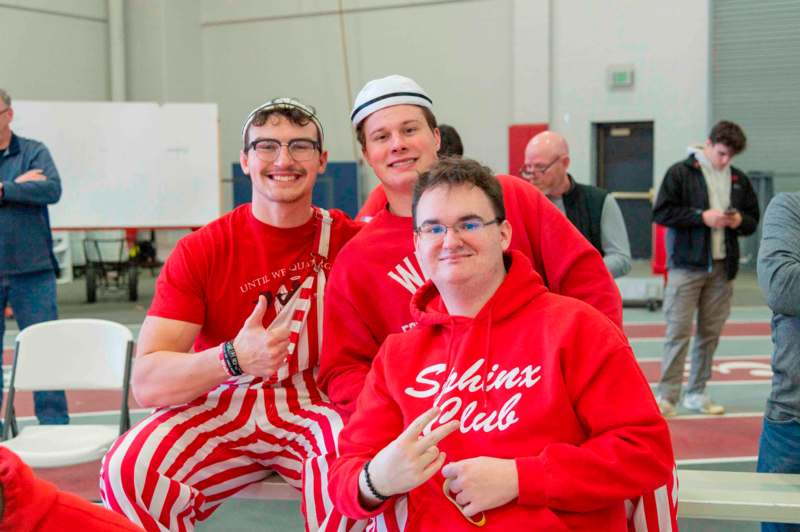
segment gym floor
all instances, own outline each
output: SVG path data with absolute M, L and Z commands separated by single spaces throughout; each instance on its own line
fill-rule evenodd
M 680 410 L 680 415 L 669 422 L 679 468 L 754 471 L 763 410 L 769 392 L 771 343 L 769 325 L 771 314 L 759 292 L 754 272 L 745 270 L 737 278 L 734 293 L 734 307 L 717 351 L 709 391 L 716 400 L 727 407 L 725 416 L 703 416 Z M 96 304 L 86 304 L 85 282 L 81 279 L 58 286 L 59 312 L 61 318 L 99 318 L 112 320 L 128 326 L 136 336 L 154 292 L 155 277 L 145 269 L 139 279 L 139 302 L 128 302 L 127 291 L 99 291 Z M 198 530 L 227 530 L 232 531 L 273 530 L 285 532 L 304 529 L 298 501 L 252 501 L 236 499 L 222 505 L 212 517 L 198 526 Z M 625 329 L 647 379 L 653 384 L 658 378 L 664 325 L 662 311 L 650 312 L 643 308 L 625 308 Z M 82 392 L 68 394 L 73 423 L 113 423 L 118 402 L 112 395 Z M 99 462 L 75 467 L 37 470 L 40 476 L 91 500 L 98 499 L 97 480 Z M 759 531 L 757 523 L 681 520 L 681 531 Z M 16 322 L 9 320 L 4 341 L 3 371 L 6 377 L 9 370 L 14 339 L 17 332 Z M 20 393 L 17 411 L 22 423 L 35 423 L 30 397 Z M 635 265 L 632 276 L 647 276 L 649 264 L 643 262 Z M 132 403 L 134 423 L 148 412 Z

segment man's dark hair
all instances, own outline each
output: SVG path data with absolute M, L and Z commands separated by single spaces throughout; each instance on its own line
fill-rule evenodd
M 291 123 L 296 126 L 303 127 L 312 122 L 310 117 L 298 109 L 280 108 L 275 108 L 258 112 L 248 126 L 244 139 L 244 150 L 248 151 L 250 142 L 250 127 L 255 126 L 263 126 L 272 115 L 278 115 L 284 117 Z M 317 142 L 321 144 L 321 140 L 320 132 L 317 128 Z
M 736 155 L 742 152 L 746 149 L 746 137 L 741 127 L 737 124 L 730 121 L 723 120 L 716 123 L 713 127 L 708 137 L 712 144 L 722 144 L 728 147 L 732 151 L 732 155 Z
M 426 191 L 441 186 L 452 187 L 466 185 L 475 186 L 484 192 L 492 205 L 496 219 L 505 220 L 505 211 L 501 186 L 491 169 L 472 159 L 451 156 L 439 159 L 433 167 L 421 175 L 414 187 L 412 205 L 413 227 L 417 227 L 416 209 L 421 196 Z
M 436 118 L 430 109 L 420 106 L 416 106 L 420 108 L 430 129 L 432 131 L 438 127 Z M 363 150 L 365 148 L 366 140 L 363 127 L 368 117 L 367 117 L 358 124 L 356 131 L 357 138 Z
M 452 156 L 463 156 L 464 150 L 460 136 L 454 127 L 446 124 L 440 124 L 439 128 L 441 139 L 441 144 L 438 153 L 439 157 Z

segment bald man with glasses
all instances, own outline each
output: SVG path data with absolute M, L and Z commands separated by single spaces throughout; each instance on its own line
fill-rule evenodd
M 525 163 L 520 170 L 520 176 L 535 186 L 549 198 L 600 253 L 608 270 L 614 278 L 626 275 L 631 270 L 631 252 L 626 228 L 622 213 L 615 199 L 605 190 L 594 186 L 577 183 L 568 172 L 570 161 L 569 149 L 565 138 L 555 132 L 545 131 L 535 136 L 528 144 L 525 151 Z

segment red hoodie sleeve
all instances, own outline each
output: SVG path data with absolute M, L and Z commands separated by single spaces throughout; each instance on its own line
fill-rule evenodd
M 335 263 L 326 287 L 323 327 L 323 341 L 318 382 L 321 388 L 328 396 L 346 423 L 355 408 L 356 400 L 364 385 L 364 381 L 371 367 L 374 354 L 378 352 L 380 346 L 364 317 L 353 306 L 349 289 L 351 265 L 347 264 L 346 259 Z
M 388 200 L 384 190 L 382 184 L 378 184 L 370 193 L 366 201 L 357 214 L 355 219 L 361 221 L 366 221 L 373 217 L 378 213 L 385 208 Z
M 403 416 L 398 405 L 388 394 L 384 369 L 383 354 L 387 347 L 386 342 L 374 360 L 371 371 L 367 375 L 363 393 L 359 396 L 355 412 L 340 434 L 338 443 L 339 457 L 332 466 L 329 473 L 329 494 L 336 508 L 348 517 L 355 519 L 363 519 L 383 513 L 396 499 L 392 497 L 372 511 L 364 509 L 359 502 L 359 494 L 358 479 L 365 462 L 373 457 L 400 434 L 404 428 Z
M 0 522 L 0 532 L 70 532 L 142 531 L 142 529 L 122 516 L 71 494 L 59 491 L 53 484 L 36 478 L 30 468 L 21 461 L 19 457 L 5 447 L 0 447 L 0 484 L 3 488 L 3 513 Z
M 674 460 L 668 427 L 658 410 L 652 393 L 629 347 L 620 347 L 611 351 L 591 347 L 588 338 L 579 348 L 566 350 L 573 354 L 565 355 L 562 367 L 570 369 L 565 378 L 575 411 L 588 434 L 588 439 L 580 445 L 561 443 L 548 445 L 538 456 L 518 458 L 519 486 L 519 500 L 521 504 L 546 506 L 555 509 L 575 512 L 588 511 L 604 507 L 624 499 L 636 498 L 665 484 L 672 475 Z
M 576 298 L 594 307 L 622 329 L 622 300 L 618 289 L 599 253 L 583 236 L 557 207 L 532 185 L 517 177 L 499 174 L 498 178 L 502 184 L 507 217 L 512 226 L 512 247 L 524 252 L 531 260 L 537 272 L 541 275 L 552 292 Z

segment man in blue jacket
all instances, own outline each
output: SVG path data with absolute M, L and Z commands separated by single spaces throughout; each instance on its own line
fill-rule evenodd
M 11 304 L 20 330 L 39 322 L 57 319 L 55 275 L 56 264 L 52 249 L 52 239 L 47 205 L 57 202 L 62 194 L 59 175 L 48 150 L 42 143 L 15 135 L 9 127 L 14 115 L 9 94 L 0 88 L 0 310 Z M 48 391 L 34 393 L 34 404 L 37 417 L 41 423 L 60 424 L 68 423 L 66 399 L 63 391 Z M 0 352 L 6 321 L 0 318 Z M 2 383 L 0 379 L 0 399 L 2 399 Z
M 659 406 L 665 416 L 675 415 L 677 403 L 681 392 L 685 361 L 691 337 L 693 317 L 697 312 L 697 331 L 692 351 L 690 375 L 683 401 L 684 407 L 707 414 L 724 414 L 724 407 L 712 401 L 705 389 L 711 374 L 712 359 L 724 324 L 730 312 L 733 282 L 738 270 L 739 254 L 738 237 L 752 234 L 758 225 L 759 213 L 757 198 L 746 174 L 730 164 L 733 157 L 746 148 L 746 138 L 741 128 L 733 122 L 720 121 L 712 129 L 704 145 L 690 148 L 688 157 L 669 168 L 661 185 L 654 208 L 654 221 L 668 228 L 666 238 L 669 274 L 664 299 L 664 309 L 667 328 L 661 367 L 662 372 L 657 391 Z

